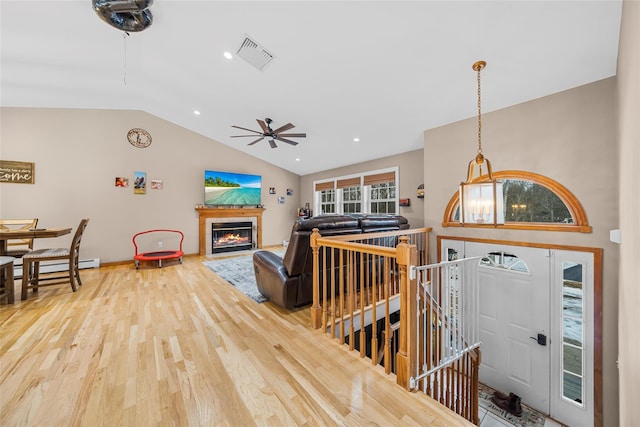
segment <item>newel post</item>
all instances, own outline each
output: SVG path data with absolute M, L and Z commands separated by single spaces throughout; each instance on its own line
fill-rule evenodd
M 399 349 L 396 355 L 397 369 L 396 374 L 397 384 L 410 391 L 417 387 L 411 384 L 411 379 L 417 377 L 417 302 L 416 298 L 417 292 L 417 281 L 415 275 L 415 270 L 412 274 L 412 267 L 416 267 L 417 259 L 417 250 L 415 245 L 408 245 L 408 236 L 401 236 L 400 242 L 396 248 L 397 262 L 400 272 L 400 317 L 399 340 Z
M 316 240 L 320 237 L 319 228 L 314 228 L 310 237 L 310 245 L 312 249 L 313 263 L 313 301 L 310 313 L 311 313 L 311 324 L 312 328 L 317 329 L 321 327 L 322 309 L 319 303 L 320 298 L 319 289 L 319 246 Z

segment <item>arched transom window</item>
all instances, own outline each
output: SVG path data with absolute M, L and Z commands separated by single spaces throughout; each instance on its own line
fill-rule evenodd
M 521 229 L 537 229 L 553 231 L 560 231 L 591 232 L 584 210 L 577 199 L 568 189 L 557 182 L 544 176 L 529 172 L 513 170 L 509 171 L 501 171 L 493 173 L 494 178 L 503 182 L 504 196 L 505 224 L 496 226 L 498 228 Z M 464 226 L 459 222 L 459 195 L 457 191 L 451 198 L 445 212 L 443 223 L 444 227 Z M 465 224 L 464 227 L 494 227 L 493 225 L 471 224 Z

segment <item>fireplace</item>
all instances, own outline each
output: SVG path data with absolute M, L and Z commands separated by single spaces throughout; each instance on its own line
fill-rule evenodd
M 250 222 L 219 222 L 211 224 L 211 253 L 217 253 L 244 250 L 249 250 L 253 248 L 253 224 Z
M 203 207 L 199 205 L 195 207 L 198 214 L 199 232 L 199 255 L 204 256 L 211 255 L 211 223 L 215 222 L 246 221 L 252 221 L 253 227 L 253 248 L 262 249 L 262 214 L 266 208 L 213 208 Z

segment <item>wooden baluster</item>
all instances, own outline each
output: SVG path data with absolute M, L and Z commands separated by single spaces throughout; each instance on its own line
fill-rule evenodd
M 479 373 L 479 367 L 481 363 L 481 355 L 480 350 L 477 348 L 471 351 L 478 356 L 472 360 L 472 384 L 471 407 L 473 419 L 473 424 L 479 425 L 478 407 L 479 379 L 478 375 Z
M 372 353 L 371 356 L 372 364 L 375 365 L 379 364 L 378 357 L 378 353 L 379 345 L 377 337 L 377 323 L 376 318 L 377 302 L 379 298 L 378 287 L 379 289 L 379 284 L 377 268 L 379 260 L 379 255 L 373 255 L 372 258 L 373 262 L 372 267 L 373 273 L 372 282 L 375 289 L 373 293 L 372 312 L 373 313 L 371 344 Z
M 344 278 L 344 250 L 340 250 L 339 259 L 339 295 L 340 325 L 340 344 L 344 344 L 345 340 L 344 310 L 344 291 L 345 287 Z
M 360 357 L 363 358 L 366 356 L 366 351 L 364 343 L 366 342 L 366 336 L 364 324 L 365 306 L 366 308 L 365 299 L 365 295 L 367 291 L 367 287 L 364 285 L 368 280 L 368 274 L 365 279 L 365 271 L 364 267 L 366 255 L 361 252 L 360 255 L 360 273 L 361 277 L 360 302 Z
M 319 273 L 318 264 L 319 260 L 318 255 L 318 245 L 317 240 L 320 236 L 318 228 L 313 228 L 310 240 L 310 245 L 312 249 L 313 257 L 313 303 L 310 311 L 311 317 L 311 324 L 314 329 L 318 329 L 320 327 L 321 319 L 321 309 L 319 303 Z
M 323 295 L 322 311 L 323 315 L 322 316 L 322 320 L 324 327 L 324 332 L 327 333 L 328 323 L 328 310 L 327 297 L 328 291 L 326 267 L 327 265 L 328 257 L 327 253 L 328 249 L 326 246 L 323 246 L 322 251 L 322 256 L 324 260 L 323 265 L 325 267 L 325 271 L 323 275 L 323 281 L 322 285 Z
M 392 285 L 390 270 L 390 260 L 388 256 L 384 258 L 385 263 L 384 282 L 386 282 L 384 286 L 385 290 L 385 337 L 384 350 L 385 372 L 388 375 L 391 371 L 391 362 L 390 364 L 391 356 L 391 327 L 390 312 L 389 289 Z
M 349 334 L 349 350 L 353 351 L 355 347 L 355 341 L 354 337 L 355 333 L 354 326 L 355 297 L 355 270 L 354 259 L 355 255 L 353 251 L 349 251 L 347 254 L 347 263 L 348 267 L 347 271 L 348 277 L 348 290 L 347 292 L 349 300 L 348 301 L 348 306 L 350 323 Z
M 463 392 L 463 399 L 464 409 L 462 415 L 465 419 L 470 419 L 469 414 L 470 414 L 469 407 L 469 375 L 469 361 L 470 359 L 468 354 L 464 357 L 463 366 L 463 379 L 464 383 Z

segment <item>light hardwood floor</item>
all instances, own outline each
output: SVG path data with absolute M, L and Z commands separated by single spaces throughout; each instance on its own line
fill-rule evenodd
M 249 426 L 253 425 L 300 426 L 346 425 L 351 426 L 459 426 L 471 425 L 420 393 L 407 393 L 395 384 L 395 377 L 388 377 L 378 368 L 311 329 L 307 309 L 289 312 L 268 303 L 258 304 L 235 289 L 202 264 L 204 257 L 186 257 L 183 264 L 171 264 L 160 269 L 150 266 L 135 270 L 133 264 L 80 271 L 84 286 L 75 293 L 66 285 L 41 289 L 37 295 L 11 305 L 0 304 L 0 426 Z

